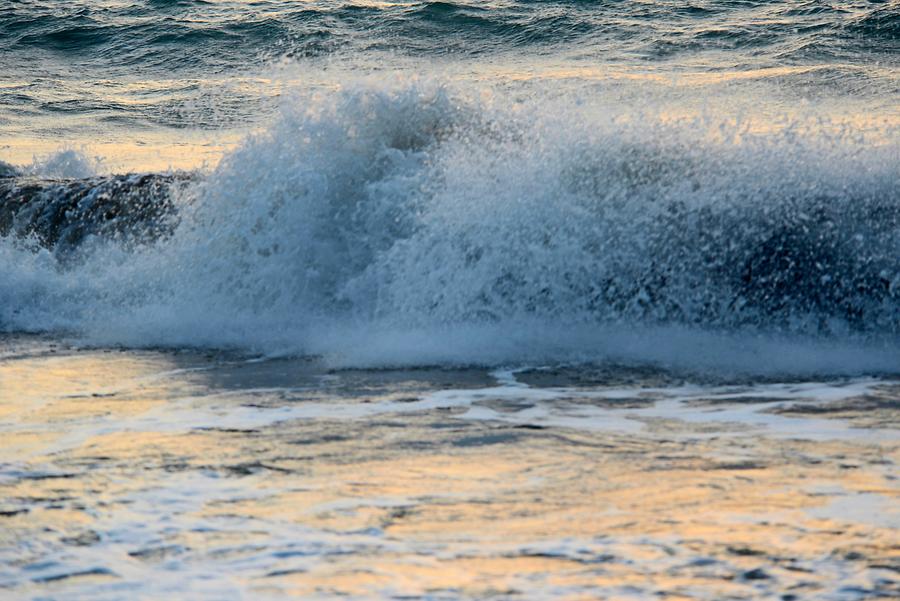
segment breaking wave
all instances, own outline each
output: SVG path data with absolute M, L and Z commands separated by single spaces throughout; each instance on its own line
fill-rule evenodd
M 69 330 L 92 342 L 151 345 L 235 347 L 254 352 L 326 355 L 343 364 L 490 363 L 618 358 L 760 368 L 781 352 L 780 369 L 889 370 L 900 364 L 900 136 L 886 126 L 875 133 L 800 121 L 769 132 L 709 117 L 678 119 L 635 109 L 616 110 L 581 98 L 535 97 L 525 102 L 479 89 L 408 80 L 391 84 L 363 83 L 288 101 L 272 127 L 248 139 L 208 174 L 153 174 L 54 180 L 4 167 L 0 178 L 0 328 L 10 331 Z

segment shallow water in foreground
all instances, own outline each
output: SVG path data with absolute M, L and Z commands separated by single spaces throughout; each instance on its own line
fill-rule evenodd
M 224 598 L 327 597 L 454 599 L 468 598 L 867 599 L 900 595 L 899 546 L 900 381 L 886 377 L 756 383 L 673 373 L 659 368 L 605 365 L 516 370 L 330 370 L 317 359 L 254 359 L 211 353 L 84 349 L 48 337 L 6 336 L 0 348 L 0 413 L 4 441 L 0 463 L 0 590 L 6 598 L 111 599 L 140 597 Z

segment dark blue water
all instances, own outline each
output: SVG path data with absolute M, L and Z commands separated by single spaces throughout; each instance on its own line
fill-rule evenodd
M 137 68 L 148 74 L 192 73 L 202 76 L 244 68 L 284 54 L 306 56 L 351 52 L 392 51 L 411 54 L 484 56 L 527 51 L 538 53 L 570 53 L 600 61 L 684 61 L 716 67 L 758 67 L 840 60 L 857 65 L 896 61 L 899 27 L 896 2 L 809 2 L 697 1 L 688 3 L 662 0 L 649 2 L 598 1 L 414 2 L 305 2 L 154 0 L 136 1 L 102 0 L 96 1 L 10 0 L 0 11 L 3 50 L 13 64 L 33 67 L 41 60 L 49 73 L 64 75 L 74 66 L 133 76 Z M 69 66 L 55 73 L 54 67 Z

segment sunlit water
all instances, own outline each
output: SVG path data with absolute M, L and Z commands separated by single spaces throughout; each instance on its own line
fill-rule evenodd
M 898 498 L 897 381 L 867 378 L 764 384 L 683 378 L 667 371 L 619 366 L 494 371 L 456 370 L 330 371 L 317 360 L 248 360 L 225 355 L 77 349 L 48 339 L 20 336 L 3 340 L 12 351 L 0 363 L 2 533 L 0 586 L 10 598 L 112 599 L 177 596 L 201 599 L 311 597 L 460 599 L 494 597 L 510 599 L 623 597 L 708 599 L 791 596 L 836 599 L 896 596 Z
M 780 598 L 855 599 L 898 596 L 896 553 L 900 305 L 900 10 L 896 2 L 246 2 L 175 0 L 23 1 L 0 5 L 0 436 L 0 595 L 27 598 L 258 598 L 283 596 L 377 598 Z
M 237 141 L 244 130 L 265 125 L 287 91 L 297 87 L 327 89 L 373 71 L 383 79 L 395 71 L 469 82 L 481 93 L 526 80 L 552 78 L 551 91 L 565 90 L 594 99 L 600 86 L 611 99 L 656 110 L 704 104 L 726 109 L 731 117 L 761 111 L 767 118 L 826 114 L 878 122 L 897 119 L 898 14 L 894 2 L 678 2 L 402 2 L 324 1 L 307 2 L 156 0 L 24 0 L 0 6 L 0 46 L 4 67 L 0 76 L 0 120 L 3 160 L 23 163 L 63 145 L 88 146 L 90 156 L 102 155 L 108 169 L 138 169 L 213 163 L 222 149 Z M 728 99 L 703 102 L 723 93 Z

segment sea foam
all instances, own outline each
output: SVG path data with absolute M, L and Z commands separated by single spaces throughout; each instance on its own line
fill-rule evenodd
M 595 360 L 609 357 L 762 370 L 772 369 L 772 351 L 792 356 L 780 370 L 890 370 L 900 364 L 900 211 L 897 131 L 887 126 L 872 132 L 802 120 L 763 130 L 706 114 L 676 119 L 651 106 L 614 108 L 589 97 L 542 92 L 523 97 L 478 86 L 399 77 L 389 81 L 362 81 L 319 92 L 289 96 L 271 127 L 249 137 L 214 170 L 177 187 L 166 201 L 177 206 L 177 222 L 151 240 L 89 235 L 72 258 L 29 237 L 7 233 L 1 243 L 0 325 L 7 330 L 68 329 L 103 344 L 237 347 L 251 352 L 325 355 L 339 364 L 363 365 Z

